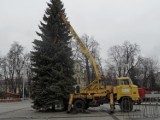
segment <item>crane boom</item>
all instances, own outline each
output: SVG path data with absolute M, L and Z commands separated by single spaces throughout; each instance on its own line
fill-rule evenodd
M 101 73 L 100 75 L 100 70 L 98 64 L 97 65 L 96 61 L 92 55 L 89 51 L 85 46 L 84 44 L 78 35 L 70 24 L 67 20 L 65 16 L 62 14 L 61 17 L 64 23 L 65 23 L 69 30 L 72 35 L 79 45 L 82 53 L 86 56 L 92 65 L 93 66 L 96 77 L 96 81 L 95 79 L 91 84 L 96 82 L 100 82 L 98 81 L 103 80 L 102 77 Z M 88 88 L 90 86 L 89 84 Z

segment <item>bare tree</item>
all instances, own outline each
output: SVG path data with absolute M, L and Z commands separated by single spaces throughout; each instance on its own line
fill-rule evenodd
M 14 42 L 11 46 L 11 47 L 7 55 L 1 58 L 0 59 L 0 71 L 1 79 L 4 80 L 0 83 L 2 83 L 1 89 L 2 87 L 3 91 L 17 93 L 21 95 L 22 97 L 22 91 L 24 96 L 24 91 L 25 91 L 25 95 L 29 96 L 30 87 L 30 83 L 32 75 L 31 69 L 30 54 L 31 53 L 28 53 L 24 54 L 23 51 L 24 50 L 23 46 L 22 46 L 16 42 Z M 27 83 L 29 84 L 26 84 Z
M 113 67 L 114 65 L 114 69 L 115 67 L 117 72 L 116 72 L 118 77 L 123 76 L 127 76 L 127 75 L 132 73 L 130 72 L 129 72 L 136 64 L 138 60 L 139 52 L 140 54 L 139 46 L 136 44 L 132 44 L 128 41 L 125 41 L 122 46 L 118 45 L 116 45 L 112 47 L 108 50 L 108 57 L 109 57 L 108 61 L 110 61 L 112 65 Z
M 122 47 L 118 45 L 111 47 L 108 52 L 109 54 L 108 53 L 109 59 L 107 60 L 108 62 L 107 63 L 108 65 L 106 66 L 109 66 L 109 64 L 112 65 L 112 69 L 113 67 L 113 65 L 116 70 L 117 77 L 118 75 L 119 77 L 122 76 L 123 61 L 123 53 L 122 55 L 123 52 Z
M 105 81 L 107 85 L 115 85 L 116 83 L 116 79 L 115 79 L 117 75 L 116 73 L 116 69 L 115 66 L 108 63 L 107 62 L 107 67 L 108 69 L 106 71 L 106 78 L 105 76 L 106 80 L 107 81 Z
M 136 76 L 139 78 L 139 85 L 142 87 L 147 87 L 153 89 L 154 89 L 155 85 L 156 85 L 155 80 L 156 82 L 156 78 L 155 76 L 157 72 L 158 74 L 159 68 L 158 61 L 155 59 L 148 57 L 139 57 L 139 61 L 136 67 L 138 71 L 139 75 Z
M 30 53 L 26 53 L 24 56 L 24 70 L 25 72 L 24 73 L 26 74 L 25 78 L 26 76 L 28 85 L 27 86 L 28 92 L 27 92 L 29 97 L 30 97 L 31 89 L 31 79 L 33 75 L 31 70 L 32 66 L 30 58 L 31 58 L 31 54 Z
M 16 62 L 15 59 L 14 53 L 12 51 L 11 49 L 7 56 L 8 69 L 9 79 L 8 81 L 9 85 L 9 91 L 11 92 L 15 92 L 15 85 L 14 78 L 16 66 L 15 63 Z
M 9 74 L 8 69 L 7 58 L 5 57 L 4 56 L 1 60 L 1 70 L 2 80 L 4 80 L 4 86 L 3 84 L 4 88 L 4 91 L 7 91 L 9 85 L 8 82 L 8 76 Z
M 72 42 L 72 46 L 74 55 L 73 55 L 75 60 L 79 60 L 83 62 L 81 62 L 82 64 L 82 68 L 83 68 L 85 72 L 83 72 L 87 74 L 85 74 L 85 78 L 87 78 L 87 84 L 89 84 L 93 79 L 94 81 L 95 77 L 94 71 L 92 66 L 89 62 L 88 58 L 82 54 L 82 53 L 79 46 L 76 42 Z M 86 35 L 83 35 L 81 39 L 82 39 L 82 41 L 86 47 L 97 61 L 97 63 L 99 63 L 101 67 L 101 60 L 99 54 L 99 44 L 93 37 L 89 37 L 89 36 L 85 34 Z
M 1 74 L 2 66 L 2 61 L 3 61 L 1 57 L 0 58 L 0 81 L 2 78 L 2 72 Z
M 21 90 L 22 84 L 22 71 L 24 63 L 23 56 L 23 50 L 24 48 L 16 42 L 14 42 L 11 46 L 10 50 L 7 56 L 8 67 L 9 73 L 9 78 L 11 86 L 10 90 L 11 92 L 15 92 L 16 93 L 17 89 L 20 94 L 22 93 L 22 88 Z

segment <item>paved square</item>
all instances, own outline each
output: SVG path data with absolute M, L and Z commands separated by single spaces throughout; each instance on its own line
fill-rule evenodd
M 119 108 L 120 107 L 116 106 L 116 109 L 114 114 L 109 114 L 109 105 L 104 105 L 99 107 L 93 108 L 89 108 L 89 113 L 82 113 L 72 114 L 68 114 L 65 112 L 38 112 L 35 110 L 31 108 L 31 101 L 27 100 L 25 100 L 21 102 L 5 103 L 0 103 L 0 120 L 2 119 L 3 120 L 125 120 L 129 119 L 128 116 L 129 115 L 135 115 L 137 114 L 129 113 L 122 113 Z M 156 118 L 155 120 L 159 120 L 160 118 Z M 140 111 L 136 112 L 138 113 L 142 112 Z M 152 120 L 154 119 L 151 119 L 151 118 L 147 120 Z M 140 120 L 144 120 L 144 119 L 140 119 Z

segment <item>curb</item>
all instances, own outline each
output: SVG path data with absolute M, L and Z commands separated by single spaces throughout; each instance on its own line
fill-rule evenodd
M 0 99 L 0 102 L 19 102 L 23 101 L 19 98 L 15 98 L 11 99 Z

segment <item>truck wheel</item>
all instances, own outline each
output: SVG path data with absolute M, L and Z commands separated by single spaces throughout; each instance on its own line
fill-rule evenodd
M 122 98 L 121 102 L 120 103 L 120 108 L 122 112 L 129 112 L 133 110 L 133 103 L 131 99 L 126 97 L 127 98 Z
M 85 108 L 85 102 L 82 100 L 76 100 L 74 103 L 74 110 L 77 112 L 83 112 Z
M 85 109 L 88 109 L 89 107 L 89 103 L 86 103 L 85 105 Z

